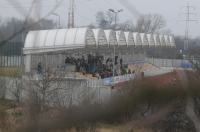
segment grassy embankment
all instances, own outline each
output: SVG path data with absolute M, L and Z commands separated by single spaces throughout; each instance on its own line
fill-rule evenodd
M 21 122 L 15 130 L 19 130 L 16 132 L 36 132 L 40 131 L 57 132 L 65 132 L 71 129 L 83 132 L 86 131 L 102 130 L 102 132 L 109 129 L 109 132 L 118 132 L 121 128 L 123 132 L 124 131 L 130 131 L 139 132 L 148 128 L 155 124 L 169 114 L 180 102 L 185 102 L 187 96 L 200 97 L 200 88 L 199 90 L 200 82 L 200 77 L 196 74 L 188 72 L 188 79 L 189 87 L 186 91 L 180 82 L 180 78 L 174 72 L 171 78 L 168 74 L 161 79 L 161 77 L 150 78 L 146 78 L 140 81 L 129 82 L 122 87 L 124 87 L 119 94 L 115 95 L 109 102 L 102 104 L 94 104 L 89 100 L 82 102 L 80 106 L 72 106 L 68 108 L 59 107 L 55 108 L 47 108 L 44 110 L 40 110 L 39 100 L 32 100 L 27 107 L 25 105 L 26 111 L 23 117 L 25 122 Z M 150 117 L 143 116 L 151 109 Z M 163 82 L 159 81 L 162 80 Z M 164 85 L 160 84 L 163 83 Z M 98 125 L 103 124 L 105 125 Z
M 7 77 L 19 77 L 23 75 L 23 72 L 21 68 L 17 67 L 7 67 L 3 68 L 5 67 L 0 67 L 0 76 Z

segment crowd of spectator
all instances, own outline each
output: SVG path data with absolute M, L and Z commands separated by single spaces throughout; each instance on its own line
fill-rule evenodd
M 105 78 L 112 77 L 113 75 L 113 70 L 115 76 L 120 75 L 129 74 L 127 73 L 131 74 L 131 71 L 129 70 L 127 65 L 123 65 L 123 59 L 116 56 L 113 64 L 113 59 L 111 58 L 104 59 L 104 57 L 102 56 L 94 56 L 90 54 L 88 54 L 87 57 L 83 56 L 79 58 L 70 57 L 66 57 L 65 62 L 65 67 L 66 67 L 70 64 L 71 64 L 76 66 L 76 72 L 81 72 L 85 74 L 91 74 L 96 77 Z M 115 70 L 112 69 L 114 68 Z
M 92 74 L 93 76 L 94 77 L 101 78 L 105 78 L 112 77 L 114 74 L 115 76 L 129 74 L 133 73 L 128 69 L 128 65 L 124 65 L 123 63 L 123 59 L 118 57 L 119 56 L 115 56 L 114 61 L 113 63 L 113 58 L 109 58 L 105 59 L 104 58 L 103 56 L 94 56 L 90 54 L 89 54 L 85 57 L 86 56 L 78 57 L 66 57 L 65 60 L 63 68 L 64 70 L 70 65 L 74 65 L 75 67 L 75 71 L 78 72 L 85 74 Z M 39 74 L 42 73 L 42 66 L 40 62 L 37 69 Z M 114 67 L 114 71 L 113 69 Z

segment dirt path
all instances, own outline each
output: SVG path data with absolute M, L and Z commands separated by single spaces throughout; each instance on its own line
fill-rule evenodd
M 190 118 L 194 125 L 197 132 L 200 132 L 200 119 L 199 121 L 198 117 L 195 112 L 195 107 L 194 103 L 195 105 L 193 98 L 189 96 L 187 97 L 186 108 L 186 115 Z M 178 71 L 178 74 L 180 78 L 181 82 L 183 86 L 183 88 L 187 89 L 188 87 L 188 79 L 186 73 L 183 71 Z

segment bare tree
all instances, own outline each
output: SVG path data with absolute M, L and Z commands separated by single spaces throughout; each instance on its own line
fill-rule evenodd
M 106 13 L 106 17 L 109 25 L 112 26 L 110 25 L 114 24 L 115 18 L 112 12 L 108 11 Z M 119 20 L 119 18 L 116 19 Z
M 3 40 L 7 38 L 7 37 L 12 35 L 12 34 L 17 32 L 21 30 L 24 26 L 24 21 L 16 18 L 12 18 L 10 19 L 6 19 L 6 21 L 1 23 L 1 20 L 0 23 L 0 40 Z M 24 34 L 25 33 L 29 31 L 29 30 L 44 29 L 51 29 L 55 27 L 56 27 L 56 25 L 52 20 L 44 19 L 39 22 L 41 23 L 39 23 L 35 26 L 28 29 L 28 27 L 22 34 L 22 32 L 18 34 L 14 37 L 15 41 L 17 41 L 15 40 L 21 41 L 21 39 Z
M 98 26 L 99 27 L 104 29 L 109 28 L 113 28 L 114 18 L 113 14 L 112 13 L 107 11 L 108 12 L 103 12 L 99 11 L 101 12 L 97 12 L 96 17 L 96 22 Z
M 106 27 L 107 26 L 107 22 L 105 16 L 106 15 L 102 12 L 98 12 L 96 15 L 96 21 L 99 27 Z
M 140 15 L 139 19 L 137 21 L 136 25 L 134 26 L 133 22 L 130 20 L 124 21 L 126 22 L 117 25 L 117 29 L 119 30 L 130 31 L 140 32 L 147 33 L 152 33 L 165 32 L 167 31 L 162 29 L 166 26 L 166 22 L 162 15 L 158 14 L 148 14 L 146 15 Z M 99 27 L 105 29 L 109 29 L 107 28 L 113 29 L 114 27 L 114 17 L 112 13 L 107 11 L 108 12 L 103 12 L 101 11 L 96 14 L 96 22 L 98 26 Z M 116 19 L 119 20 L 119 18 Z
M 149 14 L 147 15 L 141 15 L 139 19 L 138 19 L 135 27 L 135 31 L 137 32 L 152 33 L 160 32 L 160 30 L 164 28 L 166 26 L 166 22 L 162 15 L 156 14 Z
M 129 20 L 125 21 L 125 22 L 118 25 L 117 29 L 124 31 L 134 31 L 134 25 L 132 21 Z
M 17 78 L 13 80 L 12 88 L 10 89 L 9 90 L 12 95 L 10 96 L 14 96 L 13 97 L 17 104 L 21 103 L 22 95 L 22 93 L 24 89 L 21 78 Z
M 92 23 L 87 26 L 92 29 L 95 28 L 95 25 Z

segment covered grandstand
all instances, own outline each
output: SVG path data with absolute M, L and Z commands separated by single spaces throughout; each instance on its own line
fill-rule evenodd
M 84 48 L 87 46 L 96 46 L 96 42 L 97 43 L 95 38 L 94 33 L 91 29 L 83 28 L 79 28 L 75 29 L 60 29 L 50 30 L 30 31 L 28 34 L 26 38 L 24 50 L 24 54 L 31 54 L 48 52 L 52 52 L 66 50 L 73 49 Z
M 147 36 L 149 47 L 154 47 L 155 45 L 154 36 L 151 34 L 147 34 Z
M 165 43 L 166 40 L 164 36 L 165 35 L 159 35 L 160 41 L 160 46 L 162 47 L 166 46 L 166 41 Z
M 170 44 L 170 40 L 168 35 L 164 35 L 165 43 L 166 45 L 165 46 L 171 45 Z
M 127 44 L 128 38 L 126 41 L 125 33 L 122 31 L 116 31 L 116 35 L 117 41 L 118 46 L 127 46 Z
M 27 35 L 24 48 L 25 60 L 25 72 L 31 72 L 36 68 L 38 63 L 40 62 L 44 65 L 48 66 L 48 68 L 55 68 L 63 66 L 65 62 L 66 57 L 75 55 L 80 57 L 87 56 L 88 54 L 96 56 L 103 56 L 105 60 L 109 58 L 113 59 L 114 55 L 112 46 L 116 48 L 116 52 L 115 56 L 119 56 L 127 62 L 132 60 L 126 60 L 128 58 L 140 58 L 134 53 L 136 47 L 148 48 L 149 47 L 154 48 L 171 47 L 175 47 L 175 44 L 173 36 L 163 35 L 157 35 L 141 33 L 119 31 L 98 29 L 80 28 L 74 28 L 70 29 L 60 29 L 48 30 L 30 31 Z M 143 51 L 140 53 L 144 53 Z M 136 51 L 139 52 L 139 50 Z
M 135 44 L 134 37 L 132 32 L 127 32 L 123 33 L 125 34 L 126 41 L 127 43 L 127 47 L 132 46 L 136 45 Z
M 169 36 L 169 39 L 171 47 L 174 47 L 175 45 L 175 41 L 173 36 Z
M 108 44 L 104 30 L 100 29 L 93 29 L 94 34 L 96 42 L 96 46 L 98 47 L 103 46 L 108 46 Z
M 112 30 L 104 30 L 108 44 L 109 48 L 111 46 L 117 45 L 118 43 L 117 39 L 116 32 Z
M 138 32 L 134 32 L 133 34 L 135 45 L 136 46 L 138 46 L 136 47 L 142 46 L 142 40 L 140 34 Z
M 155 34 L 153 35 L 154 39 L 155 47 L 157 47 L 161 45 L 161 43 L 160 38 L 158 34 Z M 174 43 L 174 45 L 175 45 L 175 44 Z
M 148 41 L 147 34 L 143 33 L 140 33 L 141 38 L 142 42 L 142 47 L 146 47 L 150 45 Z

